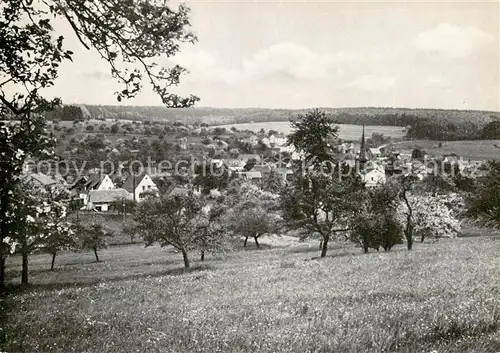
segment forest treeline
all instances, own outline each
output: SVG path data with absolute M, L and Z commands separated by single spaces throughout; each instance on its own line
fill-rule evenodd
M 407 137 L 418 139 L 445 140 L 467 140 L 500 139 L 500 112 L 461 110 L 420 109 L 392 108 L 320 108 L 324 111 L 333 116 L 337 123 L 394 126 L 399 126 L 407 128 Z M 306 111 L 304 110 L 249 108 L 234 109 L 224 108 L 189 108 L 171 109 L 159 106 L 99 106 L 85 105 L 77 106 L 65 105 L 46 115 L 51 120 L 78 120 L 95 119 L 99 120 L 110 119 L 168 121 L 190 124 L 204 123 L 211 125 L 258 122 L 287 121 Z

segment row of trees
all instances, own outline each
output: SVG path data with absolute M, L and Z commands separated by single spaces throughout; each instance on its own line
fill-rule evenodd
M 199 100 L 196 96 L 181 97 L 171 92 L 170 87 L 179 84 L 180 78 L 186 70 L 178 65 L 171 67 L 163 67 L 157 64 L 161 56 L 170 57 L 176 54 L 183 43 L 193 43 L 198 39 L 190 29 L 189 10 L 184 4 L 172 9 L 162 1 L 135 2 L 117 2 L 113 0 L 100 0 L 95 2 L 61 1 L 53 0 L 33 1 L 5 0 L 0 4 L 0 120 L 18 120 L 18 125 L 0 123 L 1 166 L 0 181 L 0 293 L 4 291 L 5 273 L 5 255 L 10 247 L 6 239 L 12 240 L 19 232 L 12 226 L 16 205 L 13 196 L 20 187 L 20 177 L 23 164 L 27 157 L 34 158 L 45 150 L 42 140 L 47 136 L 43 130 L 43 119 L 40 114 L 48 113 L 61 104 L 60 98 L 48 99 L 43 95 L 44 89 L 53 85 L 58 76 L 61 63 L 71 61 L 73 52 L 65 48 L 64 37 L 56 32 L 52 24 L 59 20 L 67 22 L 82 46 L 96 51 L 109 66 L 112 75 L 123 87 L 115 93 L 118 101 L 136 96 L 142 89 L 144 79 L 150 84 L 153 90 L 167 107 L 189 107 Z
M 127 223 L 125 232 L 143 237 L 147 245 L 172 246 L 182 254 L 185 268 L 190 266 L 189 252 L 200 251 L 203 260 L 206 252 L 222 251 L 231 247 L 232 239 L 242 239 L 244 247 L 251 238 L 259 248 L 259 239 L 266 234 L 277 234 L 290 229 L 299 230 L 303 237 L 319 236 L 321 243 L 321 257 L 327 255 L 329 241 L 351 241 L 357 244 L 366 252 L 371 248 L 389 251 L 394 245 L 406 242 L 408 249 L 412 249 L 414 238 L 418 236 L 422 242 L 428 237 L 454 237 L 460 232 L 460 218 L 467 216 L 477 219 L 486 224 L 500 227 L 498 208 L 500 197 L 500 163 L 492 163 L 490 175 L 483 181 L 476 196 L 470 200 L 466 210 L 464 197 L 446 188 L 429 190 L 429 181 L 420 182 L 410 175 L 392 179 L 377 188 L 366 189 L 357 173 L 348 173 L 343 165 L 334 161 L 328 145 L 337 128 L 318 110 L 303 116 L 290 140 L 303 151 L 308 164 L 297 163 L 293 181 L 286 184 L 275 174 L 259 184 L 237 180 L 227 185 L 224 174 L 199 180 L 202 191 L 217 187 L 223 194 L 213 202 L 205 193 L 170 196 L 164 193 L 159 197 L 151 197 L 135 206 L 132 221 Z M 23 259 L 22 283 L 28 283 L 28 254 L 41 251 L 52 255 L 52 268 L 57 254 L 60 250 L 91 249 L 99 262 L 98 250 L 105 246 L 107 234 L 98 222 L 71 223 L 67 217 L 69 210 L 67 191 L 57 186 L 43 188 L 25 178 L 21 178 L 12 192 L 7 224 L 9 235 L 2 240 L 8 253 L 20 253 Z M 312 133 L 319 134 L 317 139 L 310 139 Z
M 454 123 L 447 120 L 441 120 L 434 117 L 428 118 L 415 119 L 411 125 L 407 132 L 407 137 L 419 139 L 427 139 L 444 141 L 463 140 L 493 140 L 500 139 L 500 120 L 496 118 L 482 126 L 470 121 L 458 123 Z
M 21 284 L 28 284 L 28 259 L 30 254 L 37 253 L 46 253 L 52 255 L 51 270 L 54 268 L 56 257 L 60 251 L 77 251 L 89 249 L 93 251 L 98 262 L 99 260 L 97 251 L 106 246 L 105 237 L 112 235 L 105 231 L 101 223 L 95 219 L 85 222 L 74 222 L 70 217 L 71 207 L 69 193 L 66 188 L 58 184 L 47 186 L 43 186 L 26 175 L 21 174 L 20 179 L 11 194 L 12 200 L 9 204 L 9 210 L 7 214 L 7 221 L 8 235 L 3 238 L 4 255 L 19 254 L 22 258 L 22 267 Z

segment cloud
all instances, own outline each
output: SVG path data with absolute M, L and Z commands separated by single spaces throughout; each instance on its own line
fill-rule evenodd
M 429 76 L 423 82 L 425 87 L 434 88 L 446 88 L 450 87 L 449 81 L 448 83 L 443 77 L 437 76 Z
M 369 75 L 364 75 L 348 83 L 346 87 L 351 87 L 359 89 L 366 91 L 378 91 L 387 90 L 396 87 L 396 81 L 394 77 L 387 76 Z
M 187 69 L 190 73 L 182 80 L 189 82 L 201 82 L 232 85 L 237 83 L 241 79 L 242 73 L 236 69 L 228 68 L 222 64 L 217 53 L 213 54 L 209 52 L 200 50 L 192 50 L 178 53 L 176 56 L 169 59 L 171 62 L 166 64 L 171 66 L 171 63 L 177 64 Z
M 92 71 L 90 72 L 81 72 L 80 75 L 86 78 L 101 80 L 104 79 L 108 79 L 112 78 L 112 74 L 110 72 L 98 71 Z
M 349 52 L 341 51 L 335 54 L 313 52 L 308 48 L 292 42 L 283 42 L 258 51 L 251 59 L 243 61 L 243 70 L 246 77 L 265 76 L 272 76 L 276 74 L 294 77 L 298 79 L 320 79 L 340 71 L 342 64 L 350 60 L 354 60 L 354 54 Z
M 422 32 L 417 35 L 413 42 L 414 46 L 421 51 L 431 53 L 439 53 L 452 58 L 459 58 L 467 56 L 485 47 L 494 40 L 493 36 L 474 27 L 462 27 L 453 25 L 446 23 L 441 23 L 436 27 Z
M 304 46 L 291 42 L 283 42 L 260 50 L 248 59 L 242 59 L 241 65 L 234 67 L 229 67 L 223 63 L 218 54 L 194 49 L 184 51 L 169 59 L 166 65 L 178 64 L 187 69 L 190 74 L 183 79 L 187 81 L 192 82 L 220 83 L 232 86 L 257 79 L 263 79 L 282 82 L 288 82 L 296 80 L 310 80 L 326 78 L 343 74 L 346 68 L 359 62 L 359 57 L 352 52 L 340 51 L 334 54 L 324 53 L 316 53 Z

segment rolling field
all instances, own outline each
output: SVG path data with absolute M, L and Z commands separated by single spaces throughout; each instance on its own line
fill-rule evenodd
M 443 141 L 441 149 L 438 146 L 439 141 L 423 140 L 415 140 L 413 141 L 407 141 L 391 144 L 398 150 L 402 152 L 411 153 L 412 150 L 417 147 L 424 149 L 428 153 L 435 155 L 456 154 L 456 155 L 465 159 L 481 160 L 500 159 L 500 148 L 497 148 L 493 145 L 497 144 L 500 147 L 500 140 L 451 141 Z
M 277 121 L 273 122 L 244 123 L 238 124 L 220 125 L 228 129 L 234 127 L 240 130 L 249 130 L 257 132 L 263 128 L 266 132 L 270 130 L 274 130 L 280 133 L 287 135 L 291 132 L 291 127 L 289 121 Z M 384 136 L 398 139 L 405 137 L 406 133 L 403 131 L 403 127 L 395 126 L 385 126 L 369 125 L 365 127 L 365 133 L 367 138 L 371 137 L 372 133 L 382 133 Z M 347 140 L 360 140 L 362 133 L 362 125 L 344 124 L 338 124 L 339 128 L 339 138 Z
M 262 240 L 262 249 L 257 251 L 252 243 L 245 252 L 241 249 L 196 263 L 190 271 L 181 270 L 182 257 L 171 250 L 154 247 L 145 249 L 139 245 L 114 247 L 101 252 L 102 263 L 94 263 L 91 253 L 65 254 L 57 259 L 55 272 L 48 271 L 50 255 L 31 257 L 31 286 L 23 291 L 15 291 L 7 297 L 0 320 L 5 340 L 0 346 L 0 351 L 41 352 L 354 352 L 500 352 L 500 237 L 489 234 L 479 237 L 440 241 L 434 244 L 416 244 L 414 251 L 408 252 L 401 246 L 389 252 L 363 254 L 351 244 L 333 245 L 327 258 L 316 260 L 318 242 L 300 243 L 289 237 L 267 237 Z M 20 265 L 17 258 L 8 260 L 7 269 L 9 277 L 19 275 Z

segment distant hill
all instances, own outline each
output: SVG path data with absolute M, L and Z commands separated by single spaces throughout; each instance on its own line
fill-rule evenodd
M 116 119 L 139 120 L 180 121 L 184 123 L 205 123 L 211 125 L 271 121 L 286 121 L 308 111 L 308 109 L 293 110 L 288 109 L 242 108 L 236 109 L 203 107 L 191 108 L 171 109 L 160 106 L 104 106 L 84 105 L 85 115 L 95 119 Z M 471 123 L 480 127 L 494 120 L 500 120 L 500 112 L 486 111 L 458 110 L 426 109 L 391 108 L 361 107 L 359 108 L 319 108 L 332 114 L 339 123 L 406 126 L 412 124 L 415 120 L 424 119 L 444 121 L 456 124 Z

